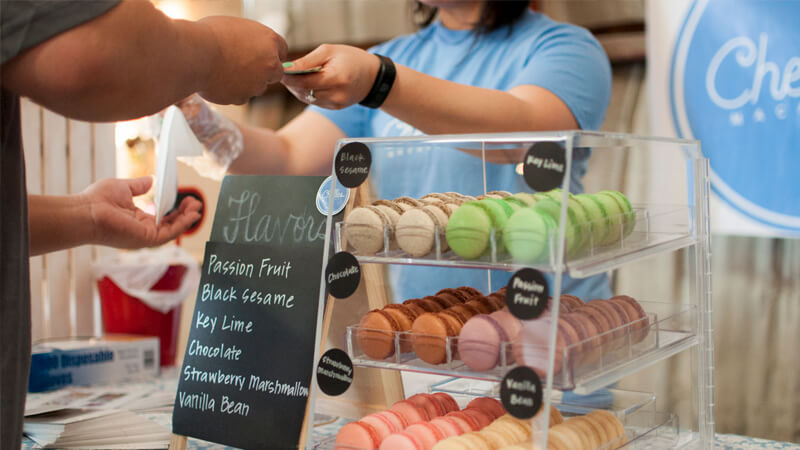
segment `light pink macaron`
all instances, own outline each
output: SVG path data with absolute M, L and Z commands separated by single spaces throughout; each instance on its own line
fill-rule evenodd
M 508 342 L 505 332 L 497 320 L 487 314 L 481 314 L 471 317 L 462 328 L 458 340 L 458 353 L 461 360 L 471 369 L 477 371 L 483 371 L 490 370 L 496 366 L 499 359 L 501 342 Z

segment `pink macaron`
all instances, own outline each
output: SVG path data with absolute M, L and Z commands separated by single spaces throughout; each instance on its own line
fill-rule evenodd
M 476 419 L 462 411 L 457 411 L 449 413 L 444 417 L 452 418 L 462 429 L 465 433 L 473 431 L 477 431 L 480 429 L 480 425 Z
M 381 445 L 381 440 L 378 432 L 370 425 L 363 422 L 357 421 L 346 424 L 342 427 L 337 434 L 335 444 L 336 449 L 356 448 L 363 449 L 374 449 Z
M 423 393 L 419 393 L 408 398 L 407 400 L 413 403 L 417 406 L 425 410 L 428 416 L 429 420 L 441 416 L 445 414 L 446 412 L 440 403 L 429 394 Z
M 430 420 L 428 414 L 424 409 L 417 406 L 414 403 L 407 400 L 401 400 L 392 405 L 391 410 L 396 412 L 404 418 L 409 425 Z
M 403 431 L 393 434 L 384 439 L 380 445 L 379 450 L 424 450 L 424 446 L 414 434 Z M 372 449 L 376 447 L 368 447 Z
M 462 361 L 471 369 L 477 371 L 484 371 L 492 369 L 498 364 L 501 342 L 508 342 L 505 332 L 497 320 L 487 314 L 480 314 L 470 318 L 462 328 L 458 340 L 458 354 Z
M 389 410 L 385 410 L 374 414 L 380 415 L 387 419 L 387 420 L 393 424 L 394 428 L 398 431 L 405 429 L 409 424 L 403 416 L 395 411 Z
M 381 441 L 391 434 L 403 430 L 397 428 L 393 422 L 389 420 L 386 416 L 378 414 L 371 414 L 361 418 L 360 422 L 362 422 L 370 425 L 377 431 L 379 438 L 379 442 Z
M 409 426 L 404 432 L 411 434 L 421 443 L 424 450 L 431 450 L 436 443 L 446 437 L 440 429 L 429 422 L 424 422 Z
M 457 436 L 462 434 L 466 431 L 451 417 L 439 417 L 430 421 L 430 425 L 431 424 L 435 426 L 447 437 Z
M 483 411 L 491 415 L 493 420 L 498 418 L 507 413 L 501 402 L 493 397 L 479 397 L 470 401 L 465 409 L 475 408 Z
M 450 395 L 446 393 L 442 392 L 436 392 L 432 394 L 432 397 L 438 401 L 445 411 L 445 414 L 451 412 L 460 410 L 458 405 L 454 398 Z

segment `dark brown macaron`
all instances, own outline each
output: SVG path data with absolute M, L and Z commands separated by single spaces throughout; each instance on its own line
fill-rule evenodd
M 404 305 L 395 305 L 393 304 L 383 308 L 384 311 L 392 316 L 398 324 L 399 328 L 397 331 L 402 332 L 410 331 L 414 320 L 416 319 L 417 315 L 413 313 Z M 410 341 L 401 335 L 400 340 L 400 349 L 401 353 L 406 353 L 411 350 Z
M 572 311 L 576 310 L 585 304 L 580 298 L 573 295 L 567 294 L 562 294 L 560 297 L 560 302 L 565 303 L 570 307 Z
M 434 296 L 427 296 L 424 298 L 434 301 L 441 306 L 443 310 L 461 303 L 459 301 L 444 295 L 436 295 Z
M 464 303 L 466 304 L 457 305 L 452 307 L 447 310 L 451 311 L 455 311 L 465 316 L 467 320 L 475 315 L 481 314 L 481 311 L 474 306 Z
M 414 319 L 425 312 L 425 311 L 415 305 L 407 304 L 388 304 L 382 309 L 399 309 L 403 311 L 403 314 L 406 314 L 410 319 L 413 322 Z
M 575 311 L 574 314 L 581 314 L 590 318 L 597 329 L 600 344 L 604 344 L 610 340 L 611 335 L 606 333 L 611 329 L 611 325 L 603 314 L 595 308 L 582 307 Z
M 477 309 L 483 314 L 489 314 L 494 311 L 493 307 L 487 298 L 481 295 L 472 297 L 464 304 L 471 305 Z
M 625 295 L 617 295 L 608 300 L 617 304 L 624 308 L 632 320 L 632 338 L 634 343 L 642 341 L 647 335 L 649 331 L 649 318 L 640 304 L 632 297 Z
M 430 364 L 437 365 L 447 362 L 448 348 L 448 337 L 457 336 L 457 330 L 452 326 L 453 321 L 446 318 L 439 314 L 433 313 L 426 313 L 417 318 L 412 326 L 412 347 L 417 356 L 422 360 Z
M 500 297 L 495 295 L 492 295 L 485 297 L 489 302 L 494 310 L 495 311 L 497 311 L 505 307 L 505 297 Z
M 483 295 L 482 292 L 477 289 L 470 286 L 462 286 L 456 289 L 459 290 L 468 294 L 468 297 L 479 295 Z
M 456 297 L 461 300 L 462 303 L 466 301 L 471 295 L 463 291 L 457 289 L 449 288 L 445 288 L 447 289 L 443 289 L 436 294 L 438 295 L 443 293 L 447 293 Z
M 435 294 L 437 297 L 442 297 L 447 299 L 451 301 L 453 305 L 459 304 L 463 304 L 465 300 L 461 297 L 452 292 L 448 291 L 443 292 L 441 290 L 439 293 Z
M 598 309 L 605 314 L 607 319 L 611 322 L 613 340 L 614 338 L 616 344 L 622 344 L 622 339 L 626 333 L 626 330 L 622 327 L 626 323 L 618 313 L 614 306 L 619 306 L 617 305 L 611 306 L 612 304 L 602 299 L 595 299 L 590 301 L 585 305 L 588 307 L 593 307 Z
M 370 358 L 379 360 L 387 358 L 391 356 L 395 353 L 395 333 L 399 331 L 401 327 L 393 315 L 385 311 L 376 309 L 371 311 L 364 315 L 359 323 L 359 328 L 356 334 L 356 338 L 360 349 Z
M 423 309 L 426 312 L 438 312 L 442 310 L 442 306 L 438 303 L 430 299 L 423 298 L 421 299 L 410 299 L 403 302 L 403 304 L 409 304 L 416 305 Z
M 440 314 L 452 316 L 456 318 L 460 323 L 463 327 L 463 324 L 467 322 L 468 318 L 463 312 L 449 308 L 449 309 L 442 311 Z

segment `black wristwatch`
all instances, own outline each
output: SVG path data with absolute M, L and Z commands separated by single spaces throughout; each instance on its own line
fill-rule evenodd
M 373 108 L 379 108 L 388 96 L 396 78 L 396 69 L 394 64 L 389 58 L 382 55 L 376 54 L 380 60 L 380 66 L 374 82 L 368 94 L 359 104 L 366 107 Z

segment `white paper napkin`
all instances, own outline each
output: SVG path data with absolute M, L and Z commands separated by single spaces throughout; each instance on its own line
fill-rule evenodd
M 166 213 L 170 211 L 174 205 L 177 195 L 177 157 L 194 157 L 203 155 L 203 146 L 197 139 L 188 124 L 182 112 L 175 106 L 170 106 L 166 111 L 156 149 L 155 199 L 156 213 L 156 223 L 159 223 Z

